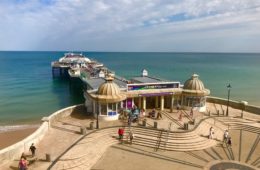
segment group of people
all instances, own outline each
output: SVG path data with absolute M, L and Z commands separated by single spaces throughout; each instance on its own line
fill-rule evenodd
M 134 122 L 138 121 L 141 117 L 141 119 L 147 116 L 147 117 L 151 118 L 162 119 L 162 113 L 160 112 L 156 112 L 156 108 L 152 109 L 152 111 L 147 114 L 149 115 L 146 115 L 146 113 L 145 109 L 138 109 L 137 106 L 134 105 L 132 109 L 128 112 L 127 118 L 128 122 L 128 126 L 131 126 L 131 123 Z
M 151 112 L 150 111 L 148 117 L 152 118 L 161 119 L 162 119 L 162 115 L 161 112 L 156 112 L 156 111 L 155 107 Z
M 232 143 L 231 138 L 229 134 L 228 130 L 225 130 L 224 132 L 223 139 L 223 143 L 226 143 L 227 147 L 231 147 Z M 214 131 L 213 127 L 210 127 L 209 134 L 209 139 L 213 139 L 214 137 L 215 132 Z
M 228 130 L 225 130 L 223 139 L 223 143 L 226 143 L 227 146 L 231 146 L 232 142 L 231 141 L 231 136 L 230 138 Z
M 122 144 L 123 142 L 124 135 L 125 131 L 124 128 L 119 128 L 118 131 L 119 139 Z M 129 130 L 128 137 L 128 138 L 131 145 L 134 138 L 134 134 L 132 130 Z
M 27 170 L 28 168 L 29 162 L 28 164 L 27 158 L 25 154 L 26 153 L 22 153 L 22 154 L 19 161 L 18 166 L 19 170 Z M 35 148 L 34 143 L 32 143 L 29 149 L 31 152 L 31 156 L 33 157 L 35 156 L 36 146 Z

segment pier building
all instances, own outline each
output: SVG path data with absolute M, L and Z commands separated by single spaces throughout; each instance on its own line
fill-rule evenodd
M 96 61 L 88 58 L 84 55 L 81 53 L 65 53 L 64 56 L 57 61 L 53 61 L 51 64 L 52 68 L 52 75 L 55 77 L 71 77 L 71 78 L 75 77 L 79 77 L 81 68 L 82 69 L 85 69 L 89 71 L 87 72 L 93 72 L 100 69 L 102 66 L 103 68 L 103 64 Z
M 203 112 L 206 111 L 206 97 L 210 94 L 210 90 L 205 88 L 203 82 L 199 79 L 199 75 L 193 74 L 183 85 L 178 81 L 174 81 L 164 80 L 160 78 L 149 76 L 147 70 L 143 70 L 141 76 L 137 76 L 130 79 L 130 81 L 125 81 L 127 80 L 121 78 L 109 76 L 110 77 L 100 77 L 89 79 L 85 81 L 86 85 L 86 90 L 84 94 L 85 98 L 85 105 L 88 112 L 101 115 L 101 119 L 110 120 L 114 120 L 118 119 L 119 111 L 123 109 L 131 109 L 134 105 L 141 109 L 160 109 L 158 110 L 170 109 L 170 111 L 177 107 L 188 110 L 193 109 Z

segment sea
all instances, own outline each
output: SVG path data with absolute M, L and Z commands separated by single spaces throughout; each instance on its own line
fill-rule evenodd
M 247 101 L 252 105 L 256 105 L 260 106 L 260 54 L 236 53 L 175 53 L 127 52 L 81 52 L 91 59 L 95 59 L 114 71 L 118 75 L 127 78 L 141 75 L 141 70 L 146 69 L 150 76 L 159 77 L 171 81 L 179 81 L 183 84 L 188 79 L 195 73 L 199 75 L 199 78 L 203 81 L 206 88 L 210 89 L 212 96 L 227 98 L 227 85 L 231 84 L 230 100 L 243 100 Z M 60 109 L 66 107 L 84 102 L 83 89 L 72 89 L 68 80 L 55 77 L 52 76 L 51 62 L 57 60 L 63 56 L 66 51 L 52 52 L 2 51 L 0 54 L 0 127 L 5 130 L 12 125 L 12 127 L 19 127 L 19 125 L 25 125 L 39 123 L 42 117 L 47 116 Z

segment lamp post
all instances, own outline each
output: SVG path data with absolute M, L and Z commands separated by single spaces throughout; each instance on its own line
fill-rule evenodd
M 229 116 L 229 101 L 231 88 L 232 88 L 230 84 L 227 86 L 228 92 L 228 98 L 227 105 L 226 116 Z
M 98 107 L 97 112 L 96 125 L 96 129 L 99 129 L 99 116 L 100 108 L 98 100 L 97 103 Z

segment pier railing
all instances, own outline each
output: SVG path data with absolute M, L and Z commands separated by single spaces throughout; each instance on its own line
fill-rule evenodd
M 260 115 L 260 108 L 259 106 L 249 105 L 242 105 L 244 104 L 240 102 L 242 101 L 239 101 L 229 100 L 229 106 L 233 108 L 238 109 L 252 113 L 259 115 Z M 223 105 L 227 105 L 227 99 L 221 98 L 210 96 L 207 97 L 207 102 L 212 103 Z

